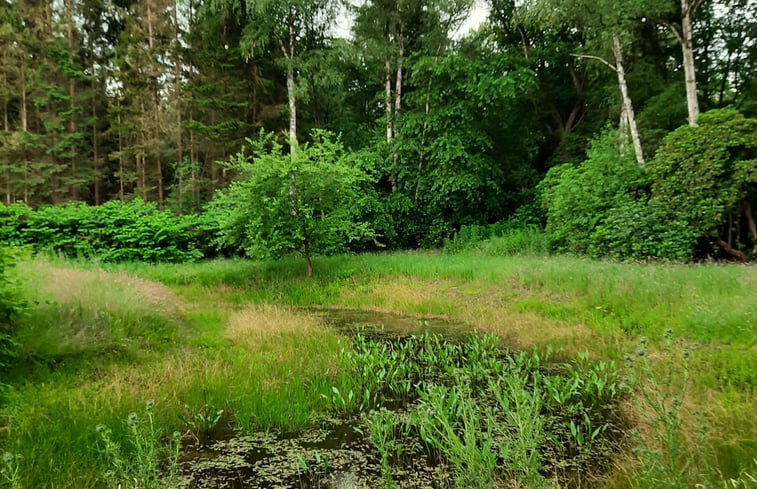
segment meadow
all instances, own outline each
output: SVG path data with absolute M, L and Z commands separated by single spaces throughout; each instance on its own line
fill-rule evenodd
M 3 453 L 0 487 L 47 488 L 131 487 L 179 487 L 186 450 L 225 429 L 238 434 L 308 430 L 327 412 L 362 416 L 379 460 L 393 464 L 385 449 L 409 442 L 375 401 L 349 401 L 366 394 L 366 380 L 355 374 L 361 355 L 375 350 L 325 321 L 322 311 L 355 309 L 412 318 L 402 336 L 426 332 L 422 319 L 446 320 L 458 325 L 461 335 L 475 331 L 497 343 L 498 353 L 550 356 L 553 363 L 528 374 L 528 386 L 508 385 L 532 411 L 542 413 L 547 427 L 555 415 L 546 404 L 534 404 L 537 375 L 545 392 L 557 380 L 549 375 L 574 369 L 582 386 L 589 386 L 588 371 L 618 388 L 609 405 L 617 435 L 608 441 L 613 451 L 588 478 L 551 477 L 546 463 L 533 470 L 476 479 L 511 455 L 533 469 L 532 449 L 523 446 L 487 459 L 480 435 L 465 443 L 465 422 L 456 421 L 451 431 L 433 431 L 450 396 L 438 390 L 471 382 L 478 374 L 468 372 L 464 382 L 457 377 L 473 354 L 450 362 L 448 383 L 415 394 L 435 419 L 412 418 L 426 451 L 447 462 L 454 477 L 436 485 L 490 487 L 582 486 L 599 487 L 753 487 L 757 473 L 757 412 L 753 391 L 757 382 L 757 275 L 753 266 L 621 263 L 566 256 L 530 256 L 494 257 L 475 254 L 410 253 L 347 255 L 316 259 L 314 278 L 307 278 L 300 258 L 273 261 L 221 260 L 187 264 L 116 264 L 36 258 L 21 261 L 15 272 L 32 307 L 18 327 L 19 357 L 7 380 L 0 412 L 0 441 Z M 504 357 L 497 353 L 495 363 L 484 363 L 484 387 L 471 388 L 454 408 L 478 426 L 499 426 L 475 408 L 477 392 L 521 378 L 498 368 Z M 374 393 L 421 382 L 416 374 L 371 384 Z M 514 428 L 492 433 L 492 447 L 502 447 Z M 577 371 L 582 358 L 592 364 Z M 391 474 L 378 487 L 392 485 Z

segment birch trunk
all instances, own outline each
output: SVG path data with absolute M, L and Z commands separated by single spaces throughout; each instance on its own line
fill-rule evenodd
M 645 163 L 643 152 L 639 135 L 632 103 L 628 90 L 623 63 L 622 50 L 622 46 L 618 35 L 616 33 L 613 37 L 613 52 L 616 63 L 615 68 L 623 101 L 623 108 L 628 124 L 637 161 L 640 167 L 644 167 Z
M 696 74 L 693 49 L 693 38 L 691 16 L 695 8 L 695 0 L 681 0 L 682 18 L 681 17 L 682 36 L 680 40 L 682 47 L 683 63 L 685 78 L 689 126 L 696 126 L 699 113 L 699 106 L 697 93 Z

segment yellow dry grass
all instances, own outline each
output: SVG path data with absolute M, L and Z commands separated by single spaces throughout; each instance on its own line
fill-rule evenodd
M 23 265 L 33 274 L 40 296 L 49 298 L 57 302 L 86 302 L 99 295 L 108 298 L 106 292 L 115 285 L 117 289 L 125 287 L 129 296 L 147 306 L 168 315 L 172 315 L 182 310 L 183 306 L 181 298 L 171 289 L 166 285 L 153 281 L 135 277 L 124 273 L 110 273 L 100 269 L 92 270 L 84 270 L 57 266 L 41 260 Z M 114 298 L 119 296 L 113 294 Z
M 585 324 L 546 318 L 534 312 L 516 309 L 514 299 L 521 292 L 512 290 L 507 285 L 493 286 L 488 284 L 467 282 L 459 285 L 449 280 L 437 280 L 425 281 L 417 278 L 399 277 L 388 277 L 343 292 L 338 301 L 343 305 L 385 312 L 451 319 L 465 323 L 479 331 L 492 333 L 502 337 L 509 344 L 518 349 L 534 345 L 559 344 L 568 349 L 583 350 L 592 335 L 591 329 Z

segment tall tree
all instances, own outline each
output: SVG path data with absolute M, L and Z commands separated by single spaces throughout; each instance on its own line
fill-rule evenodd
M 244 55 L 250 57 L 257 55 L 262 46 L 272 42 L 283 56 L 286 74 L 287 103 L 289 112 L 289 139 L 290 153 L 294 159 L 297 145 L 297 106 L 295 86 L 296 82 L 295 75 L 299 57 L 307 46 L 307 40 L 317 36 L 325 36 L 330 20 L 336 17 L 336 12 L 339 4 L 337 0 L 244 0 L 241 4 L 232 0 L 216 0 L 213 4 L 216 9 L 246 15 L 249 19 L 241 46 Z
M 633 104 L 629 93 L 626 73 L 627 69 L 624 63 L 624 40 L 633 32 L 628 25 L 641 17 L 643 6 L 635 2 L 617 2 L 610 0 L 528 0 L 523 6 L 524 16 L 539 25 L 575 28 L 584 32 L 587 37 L 587 52 L 575 54 L 579 57 L 600 61 L 616 73 L 622 100 L 622 127 L 628 126 L 638 165 L 643 167 L 645 162 Z M 610 62 L 601 54 L 609 48 L 614 60 Z

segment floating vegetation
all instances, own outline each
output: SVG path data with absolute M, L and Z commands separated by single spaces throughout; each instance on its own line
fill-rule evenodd
M 616 406 L 626 390 L 612 363 L 590 361 L 586 354 L 564 363 L 551 360 L 549 353 L 534 350 L 515 352 L 505 350 L 496 336 L 472 334 L 457 344 L 428 332 L 423 335 L 388 339 L 357 334 L 344 352 L 349 361 L 353 383 L 342 391 L 335 386 L 322 395 L 331 408 L 331 416 L 318 420 L 314 428 L 298 433 L 262 433 L 215 442 L 185 457 L 183 488 L 369 487 L 384 488 L 495 487 L 549 487 L 555 480 L 562 486 L 586 486 L 606 466 L 619 445 L 624 422 Z

